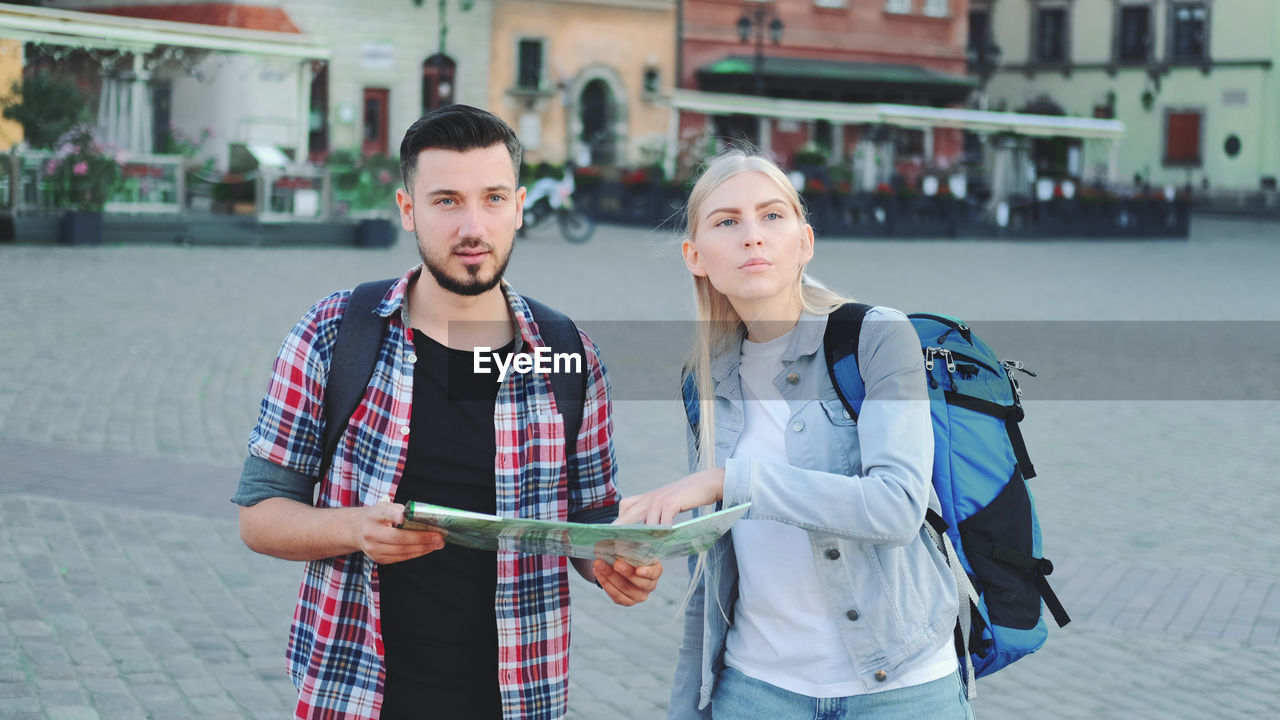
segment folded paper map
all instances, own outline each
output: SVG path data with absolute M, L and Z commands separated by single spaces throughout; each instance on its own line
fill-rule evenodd
M 512 551 L 531 554 L 547 554 L 589 559 L 599 557 L 611 562 L 615 559 L 622 559 L 635 565 L 649 564 L 660 558 L 691 555 L 707 550 L 748 510 L 749 502 L 672 525 L 625 524 L 621 525 L 588 524 L 517 518 L 504 518 L 417 502 L 408 502 L 402 528 L 443 531 L 446 542 L 479 549 Z

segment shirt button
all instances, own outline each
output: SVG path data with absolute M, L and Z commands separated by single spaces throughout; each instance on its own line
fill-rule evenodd
M 879 682 L 883 682 L 887 680 L 887 673 L 882 670 L 878 670 L 874 675 L 875 679 Z
M 409 363 L 416 363 L 418 358 L 417 357 L 415 353 L 410 353 L 407 359 Z
M 838 560 L 840 556 L 840 552 L 837 548 L 832 548 L 827 550 L 826 555 L 829 559 L 834 560 Z
M 856 621 L 860 618 L 860 613 L 855 609 L 850 609 L 846 614 L 846 615 L 850 621 Z
M 796 432 L 801 432 L 804 428 L 804 422 L 797 420 L 791 425 L 791 429 Z
M 786 378 L 786 382 L 791 385 L 796 385 L 799 381 L 799 375 L 795 373 L 790 373 Z
M 407 436 L 410 432 L 409 426 L 402 426 L 400 429 L 400 434 L 403 436 Z

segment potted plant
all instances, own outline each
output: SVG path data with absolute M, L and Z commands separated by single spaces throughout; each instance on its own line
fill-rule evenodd
M 63 242 L 71 244 L 100 244 L 102 239 L 102 209 L 121 184 L 123 164 L 94 139 L 92 129 L 87 126 L 77 126 L 65 134 L 56 145 L 54 156 L 47 161 L 44 167 L 45 182 L 53 206 L 64 209 L 61 238 Z
M 351 151 L 340 151 L 331 152 L 326 159 L 326 165 L 330 170 L 336 198 L 345 209 L 348 216 L 356 220 L 355 242 L 364 247 L 388 247 L 395 243 L 396 233 L 392 222 L 395 190 L 401 179 L 398 160 L 382 153 L 361 158 Z

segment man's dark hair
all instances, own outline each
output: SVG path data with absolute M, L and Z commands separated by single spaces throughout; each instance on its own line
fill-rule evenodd
M 402 141 L 400 151 L 400 166 L 406 191 L 412 193 L 412 184 L 416 172 L 419 153 L 427 149 L 442 149 L 462 152 L 490 147 L 503 143 L 510 155 L 518 182 L 522 151 L 519 141 L 513 129 L 497 116 L 485 110 L 462 104 L 454 104 L 432 111 L 415 122 L 407 131 Z

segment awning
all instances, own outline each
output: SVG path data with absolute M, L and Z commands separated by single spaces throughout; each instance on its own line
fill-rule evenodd
M 900 64 L 848 62 L 767 55 L 763 58 L 761 76 L 771 95 L 838 97 L 853 98 L 892 98 L 913 97 L 944 103 L 963 101 L 978 84 L 973 78 L 950 74 L 914 65 Z M 721 91 L 750 87 L 755 81 L 755 58 L 750 56 L 732 55 L 699 68 L 695 73 L 702 90 Z
M 116 6 L 85 8 L 87 12 L 129 17 L 284 33 L 301 34 L 301 30 L 294 24 L 284 8 L 224 3 L 183 3 L 175 4 L 121 5 Z
M 737 114 L 795 120 L 825 120 L 831 123 L 861 125 L 868 124 L 915 128 L 954 128 L 983 133 L 1010 133 L 1027 136 L 1117 140 L 1124 136 L 1125 127 L 1122 121 L 1068 116 L 1053 116 L 877 103 L 873 104 L 846 103 L 783 99 L 675 89 L 672 93 L 670 104 L 674 109 L 713 115 L 732 115 Z
M 87 49 L 107 49 L 146 53 L 161 45 L 301 60 L 330 58 L 329 48 L 314 44 L 308 36 L 290 32 L 278 32 L 170 21 L 116 16 L 94 13 L 0 4 L 0 37 Z

